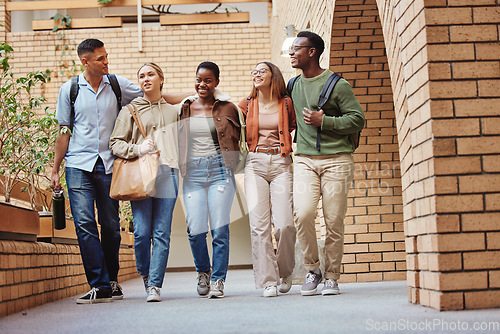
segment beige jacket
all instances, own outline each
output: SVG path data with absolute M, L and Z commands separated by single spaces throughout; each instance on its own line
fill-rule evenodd
M 165 102 L 163 98 L 154 104 L 142 97 L 137 97 L 130 103 L 137 107 L 142 122 L 146 133 L 147 137 L 153 140 L 160 153 L 160 164 L 165 164 L 172 168 L 178 168 L 177 118 L 177 108 Z M 144 139 L 139 130 L 128 108 L 125 105 L 120 112 L 116 120 L 114 128 L 110 140 L 110 149 L 113 154 L 124 159 L 131 159 L 139 156 L 139 148 Z

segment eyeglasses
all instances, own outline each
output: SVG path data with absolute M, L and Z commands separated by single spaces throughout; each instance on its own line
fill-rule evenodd
M 258 75 L 263 75 L 267 73 L 268 71 L 268 69 L 264 68 L 258 70 L 254 70 L 250 72 L 253 77 L 257 76 Z
M 302 48 L 306 47 L 309 48 L 314 48 L 314 46 L 307 45 L 303 46 L 293 45 L 289 47 L 289 53 L 294 53 L 301 49 Z

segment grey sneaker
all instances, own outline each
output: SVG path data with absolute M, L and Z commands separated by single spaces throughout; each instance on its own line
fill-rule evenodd
M 159 302 L 161 301 L 160 292 L 160 288 L 159 288 L 155 286 L 152 286 L 148 288 L 148 291 L 147 302 Z
M 120 285 L 115 281 L 110 281 L 111 288 L 112 294 L 112 299 L 115 300 L 122 300 L 123 298 L 123 293 Z
M 281 278 L 279 289 L 280 294 L 281 293 L 287 293 L 291 289 L 292 283 L 292 278 L 291 276 L 287 276 L 289 277 Z
M 208 298 L 223 298 L 224 296 L 223 289 L 224 291 L 224 280 L 222 279 L 218 279 L 218 280 L 214 282 L 215 281 L 210 282 L 210 290 Z
M 210 282 L 211 270 L 207 271 L 209 272 L 198 272 L 197 283 L 197 293 L 201 296 L 205 296 L 209 293 L 210 289 Z
M 324 286 L 322 291 L 322 295 L 338 295 L 340 292 L 338 285 L 337 280 L 331 279 L 325 279 Z
M 317 292 L 317 287 L 321 281 L 322 280 L 322 276 L 321 272 L 317 274 L 311 271 L 306 274 L 306 276 L 305 280 L 301 288 L 301 295 L 306 296 L 313 295 Z
M 148 293 L 149 283 L 149 275 L 145 275 L 147 276 L 142 276 L 143 281 L 146 293 L 147 291 Z

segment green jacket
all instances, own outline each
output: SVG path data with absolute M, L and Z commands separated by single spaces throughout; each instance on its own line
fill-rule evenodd
M 317 127 L 305 124 L 302 112 L 305 107 L 316 112 L 320 94 L 328 78 L 333 72 L 329 70 L 325 70 L 322 74 L 312 78 L 305 78 L 301 76 L 296 80 L 291 94 L 296 114 L 297 130 L 297 146 L 296 155 L 309 155 L 318 156 L 354 152 L 354 147 L 347 135 L 363 130 L 365 119 L 363 110 L 360 104 L 356 98 L 350 85 L 344 78 L 340 79 L 336 85 L 329 99 L 323 107 L 324 113 L 321 128 L 321 140 L 320 151 L 316 150 Z

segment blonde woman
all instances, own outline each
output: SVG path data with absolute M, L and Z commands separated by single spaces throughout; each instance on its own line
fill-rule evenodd
M 131 201 L 134 227 L 134 242 L 137 270 L 143 278 L 147 294 L 147 302 L 161 302 L 160 291 L 163 283 L 169 252 L 172 216 L 178 193 L 178 183 L 177 124 L 177 109 L 165 101 L 161 95 L 164 79 L 164 73 L 156 63 L 146 63 L 138 70 L 138 79 L 140 87 L 144 93 L 144 97 L 138 97 L 131 102 L 137 109 L 147 135 L 147 139 L 143 138 L 128 108 L 124 107 L 117 118 L 110 142 L 110 148 L 113 154 L 122 158 L 131 159 L 155 150 L 159 151 L 160 164 L 155 185 L 156 193 L 154 197 L 137 201 Z

